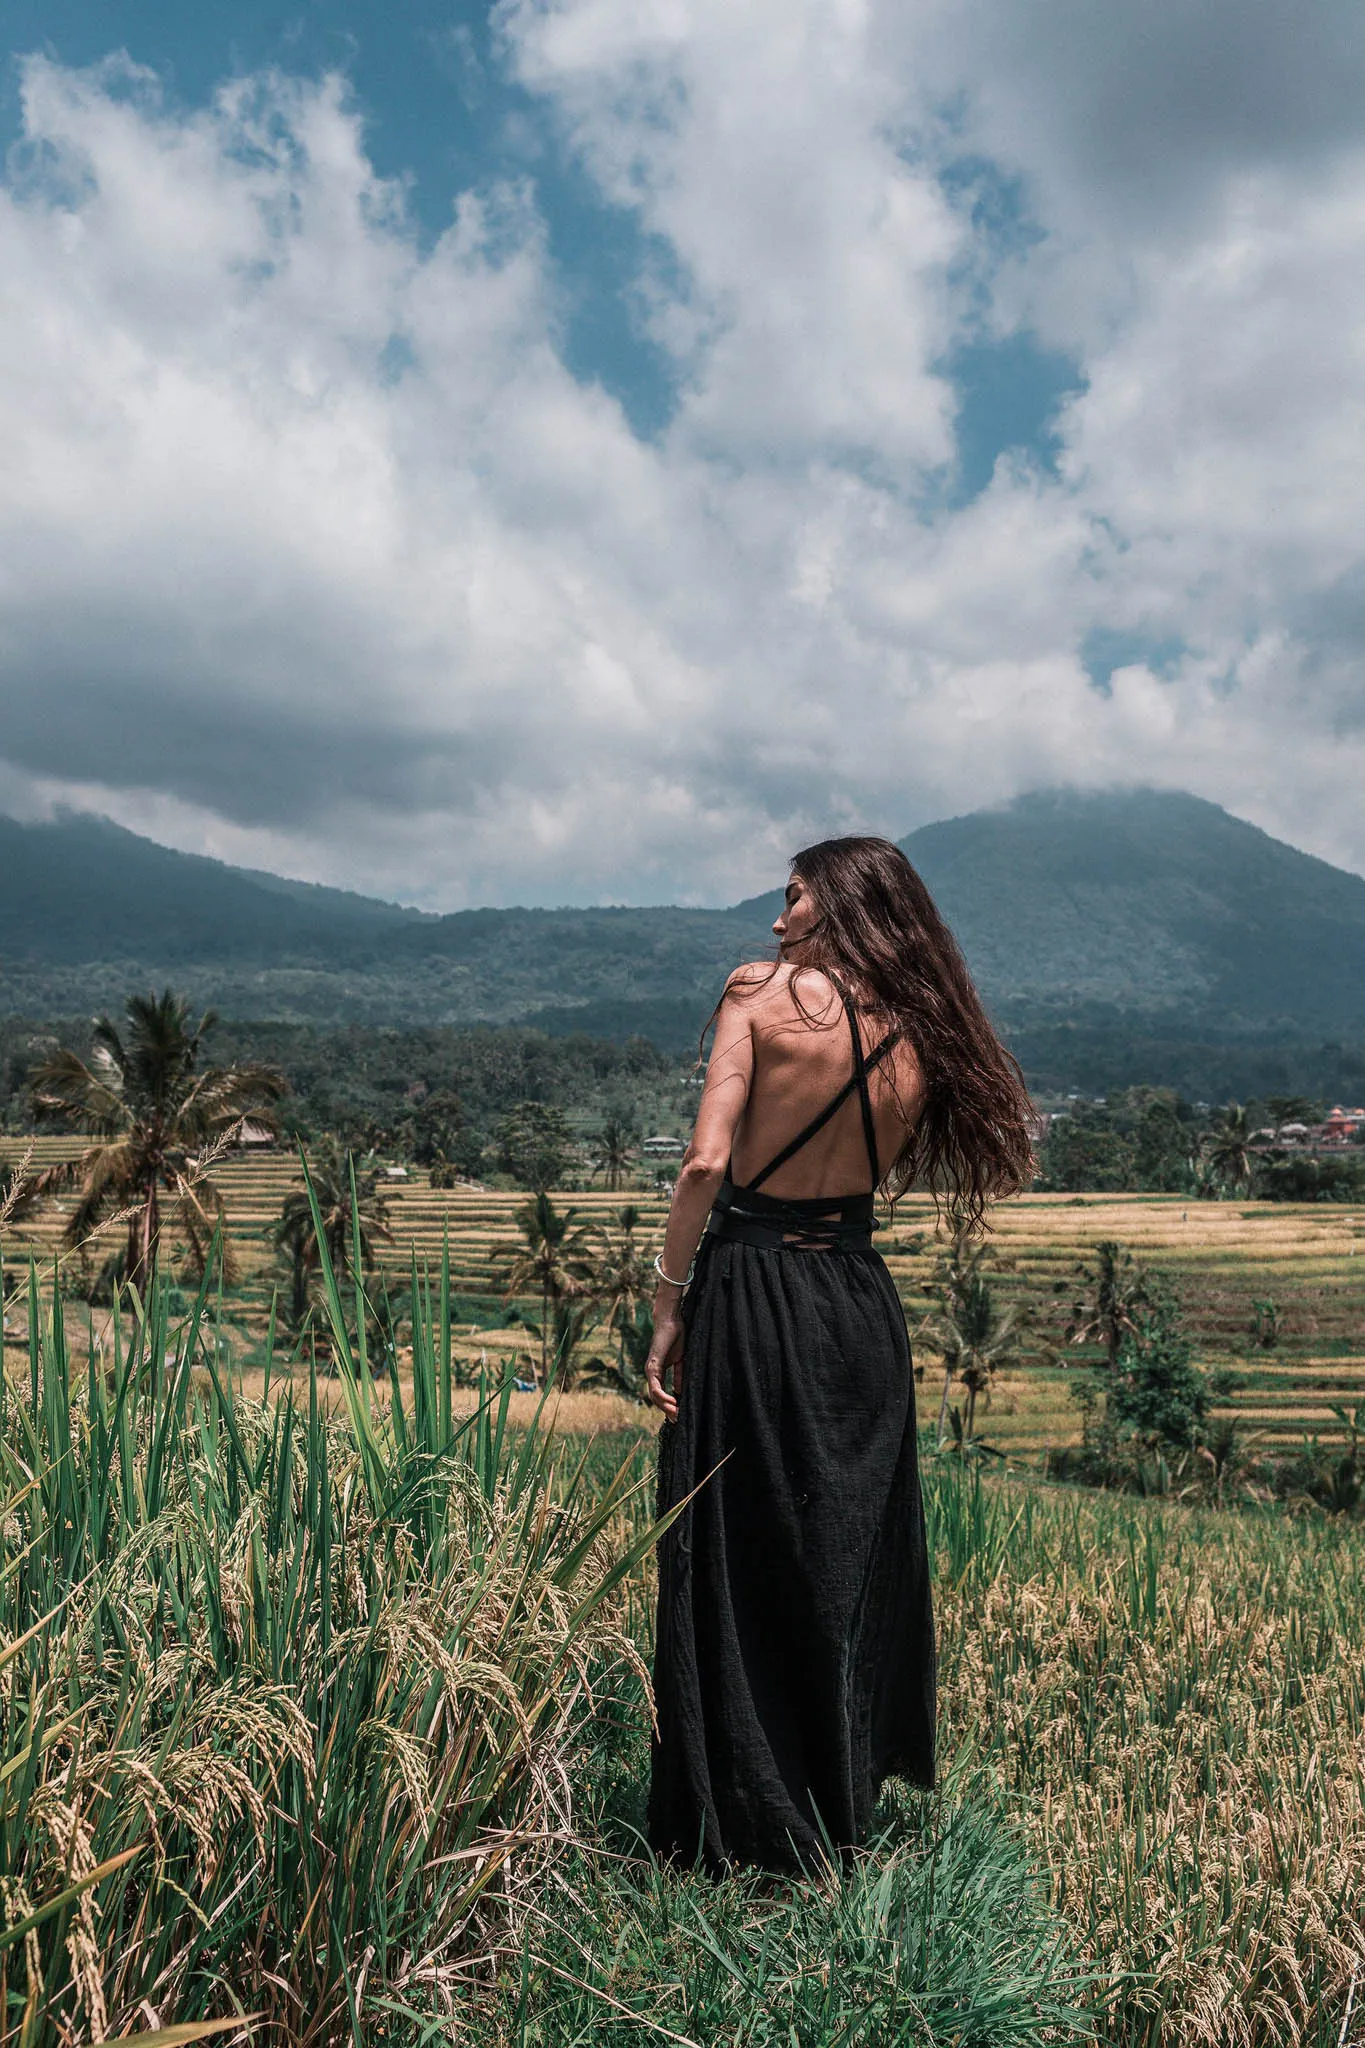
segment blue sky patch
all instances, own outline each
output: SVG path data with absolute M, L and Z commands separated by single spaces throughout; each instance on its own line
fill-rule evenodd
M 429 243 L 450 225 L 458 193 L 509 178 L 533 180 L 561 295 L 561 353 L 568 369 L 579 381 L 599 383 L 619 401 L 637 435 L 656 435 L 672 415 L 677 398 L 674 364 L 642 331 L 636 297 L 639 276 L 656 256 L 632 213 L 607 204 L 568 152 L 539 103 L 506 76 L 489 29 L 489 7 L 470 0 L 408 0 L 397 10 L 373 0 L 316 0 L 291 15 L 269 0 L 202 0 L 191 8 L 176 0 L 10 0 L 4 49 L 11 65 L 0 107 L 0 146 L 11 148 L 20 130 L 15 58 L 40 51 L 69 66 L 89 66 L 120 50 L 158 74 L 171 104 L 205 105 L 223 80 L 273 66 L 288 75 L 315 76 L 338 70 L 351 81 L 371 161 L 380 175 L 404 181 L 418 234 Z
M 1095 627 L 1089 630 L 1081 643 L 1080 658 L 1093 687 L 1102 695 L 1112 695 L 1112 676 L 1118 669 L 1140 665 L 1147 667 L 1153 675 L 1166 679 L 1170 677 L 1187 651 L 1187 643 L 1179 637 L 1160 637 L 1134 631 Z
M 989 485 L 1000 454 L 1017 448 L 1045 473 L 1055 476 L 1061 443 L 1055 424 L 1062 402 L 1085 387 L 1078 362 L 1062 352 L 1045 350 L 1028 331 L 998 339 L 976 339 L 958 344 L 940 367 L 953 383 L 959 396 L 956 420 L 957 463 L 948 501 L 954 506 L 967 505 Z

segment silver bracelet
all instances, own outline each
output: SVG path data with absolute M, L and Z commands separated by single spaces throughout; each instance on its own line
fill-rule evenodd
M 662 1262 L 662 1252 L 655 1256 L 653 1263 L 654 1268 L 660 1279 L 669 1285 L 684 1291 L 691 1282 L 695 1271 L 696 1260 L 694 1256 L 685 1279 L 681 1280 L 676 1279 L 665 1271 Z

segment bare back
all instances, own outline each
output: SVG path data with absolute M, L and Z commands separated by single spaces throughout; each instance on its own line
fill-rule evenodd
M 773 972 L 760 968 L 733 978 L 733 998 L 748 1018 L 753 1073 L 732 1140 L 731 1167 L 735 1183 L 744 1187 L 846 1085 L 855 1064 L 844 1002 L 831 981 L 818 970 L 799 970 L 783 963 Z M 867 1192 L 870 1172 L 859 1098 L 854 1091 L 825 1126 L 764 1181 L 764 1193 L 790 1199 L 834 1198 Z M 868 1075 L 879 1166 L 883 1175 L 901 1149 L 923 1106 L 923 1074 L 913 1046 L 903 1037 Z M 869 1011 L 858 1014 L 865 1053 L 871 1052 L 890 1024 Z

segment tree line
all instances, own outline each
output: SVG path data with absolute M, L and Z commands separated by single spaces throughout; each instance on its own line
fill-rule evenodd
M 236 1278 L 236 1260 L 213 1167 L 248 1120 L 276 1129 L 288 1086 L 280 1070 L 263 1063 L 208 1065 L 205 1051 L 216 1021 L 210 1012 L 194 1021 L 184 1000 L 170 992 L 128 998 L 123 1022 L 97 1020 L 86 1057 L 64 1045 L 45 1052 L 29 1073 L 32 1111 L 40 1124 L 80 1133 L 86 1141 L 75 1157 L 35 1172 L 9 1167 L 0 1177 L 0 1223 L 30 1215 L 51 1196 L 75 1191 L 63 1232 L 65 1249 L 80 1260 L 87 1295 L 110 1294 L 122 1284 L 145 1296 L 169 1227 L 190 1271 L 201 1278 L 215 1249 L 225 1282 Z M 538 1299 L 540 1320 L 524 1315 L 543 1386 L 554 1368 L 567 1380 L 587 1335 L 604 1325 L 609 1356 L 592 1361 L 598 1376 L 637 1392 L 652 1331 L 646 1302 L 654 1289 L 651 1265 L 639 1242 L 640 1211 L 623 1204 L 610 1225 L 588 1224 L 557 1210 L 546 1189 L 565 1163 L 563 1118 L 543 1104 L 521 1104 L 502 1121 L 503 1154 L 537 1191 L 515 1217 L 524 1240 L 499 1277 L 506 1300 Z M 403 1315 L 412 1313 L 378 1278 L 378 1248 L 390 1239 L 388 1211 L 373 1154 L 356 1157 L 343 1139 L 332 1133 L 317 1142 L 272 1231 L 277 1309 L 294 1336 L 302 1337 L 317 1309 L 324 1254 L 334 1273 L 363 1281 L 381 1347 L 393 1348 Z M 634 1160 L 631 1129 L 618 1117 L 609 1117 L 598 1135 L 596 1166 L 617 1190 Z M 436 1162 L 447 1164 L 459 1141 L 458 1098 L 448 1093 L 434 1105 L 423 1138 Z M 92 1273 L 91 1248 L 121 1224 L 124 1242 Z
M 1097 1103 L 1078 1102 L 1053 1119 L 1039 1148 L 1036 1187 L 1042 1192 L 1153 1192 L 1185 1195 L 1193 1199 L 1360 1200 L 1365 1193 L 1365 1146 L 1355 1145 L 1331 1156 L 1313 1152 L 1287 1137 L 1290 1127 L 1316 1124 L 1324 1114 L 1322 1102 L 1300 1095 L 1271 1095 L 1245 1104 L 1193 1105 L 1173 1090 L 1133 1087 Z
M 275 1106 L 282 1135 L 307 1141 L 330 1132 L 346 1139 L 354 1149 L 400 1150 L 436 1124 L 448 1132 L 454 1120 L 467 1143 L 495 1144 L 500 1121 L 520 1102 L 537 1101 L 568 1116 L 600 1121 L 612 1113 L 630 1115 L 643 1126 L 675 1120 L 690 1064 L 638 1037 L 621 1043 L 584 1034 L 556 1035 L 520 1026 L 393 1028 L 354 1026 L 324 1029 L 304 1024 L 235 1022 L 214 1017 L 211 1028 L 213 1060 L 222 1067 L 269 1067 L 288 1077 L 288 1094 Z M 95 1027 L 87 1017 L 44 1024 L 0 1018 L 0 1128 L 17 1133 L 32 1127 L 34 1077 L 51 1055 L 65 1046 L 87 1061 L 95 1050 Z

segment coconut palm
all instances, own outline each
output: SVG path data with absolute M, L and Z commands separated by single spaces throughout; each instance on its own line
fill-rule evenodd
M 1222 1112 L 1219 1121 L 1205 1139 L 1203 1155 L 1208 1167 L 1218 1180 L 1234 1190 L 1250 1188 L 1254 1175 L 1254 1156 L 1251 1150 L 1252 1131 L 1245 1106 L 1233 1103 Z
M 1126 1338 L 1139 1334 L 1139 1315 L 1150 1303 L 1151 1282 L 1145 1269 L 1120 1242 L 1103 1239 L 1094 1246 L 1094 1265 L 1081 1267 L 1079 1277 L 1087 1288 L 1084 1297 L 1074 1302 L 1066 1336 L 1073 1345 L 1102 1343 L 1110 1370 L 1116 1372 L 1120 1350 Z
M 594 1173 L 603 1172 L 605 1187 L 612 1192 L 619 1191 L 635 1160 L 637 1133 L 626 1120 L 614 1114 L 607 1118 L 594 1142 Z
M 524 1242 L 505 1256 L 507 1263 L 500 1280 L 507 1299 L 535 1292 L 541 1300 L 539 1385 L 544 1386 L 548 1380 L 552 1315 L 557 1306 L 592 1292 L 595 1250 L 590 1232 L 576 1221 L 577 1211 L 571 1208 L 560 1214 L 548 1194 L 541 1192 L 516 1212 L 515 1219 Z M 558 1333 L 561 1343 L 566 1332 Z
M 652 1260 L 639 1244 L 636 1234 L 642 1219 L 642 1212 L 634 1204 L 626 1204 L 616 1211 L 614 1228 L 609 1227 L 599 1233 L 592 1277 L 593 1291 L 604 1306 L 608 1323 L 614 1330 L 619 1320 L 630 1320 L 638 1303 L 653 1296 L 655 1279 Z
M 593 1296 L 601 1306 L 608 1329 L 616 1339 L 618 1374 L 623 1384 L 627 1378 L 627 1352 L 639 1327 L 639 1313 L 653 1298 L 655 1277 L 652 1260 L 640 1245 L 636 1235 L 643 1217 L 640 1208 L 628 1203 L 615 1212 L 615 1227 L 601 1231 L 596 1240 L 589 1283 Z
M 646 1399 L 645 1369 L 654 1334 L 652 1306 L 648 1301 L 638 1301 L 630 1315 L 620 1314 L 615 1323 L 617 1355 L 614 1361 L 600 1358 L 590 1361 L 587 1383 L 608 1386 L 635 1400 Z
M 338 1138 L 329 1135 L 312 1151 L 307 1168 L 312 1187 L 312 1202 L 305 1183 L 286 1195 L 273 1235 L 274 1246 L 286 1261 L 289 1283 L 285 1314 L 291 1327 L 299 1329 L 307 1312 L 313 1280 L 320 1267 L 318 1232 L 312 1211 L 315 1200 L 322 1236 L 334 1272 L 339 1279 L 352 1272 L 357 1237 L 363 1273 L 374 1270 L 376 1242 L 391 1240 L 387 1209 L 373 1164 L 355 1168 L 352 1155 Z
M 601 1306 L 587 1286 L 578 1291 L 562 1295 L 552 1304 L 550 1315 L 549 1365 L 546 1369 L 561 1389 L 568 1389 L 577 1377 L 580 1350 L 601 1320 Z
M 213 1156 L 248 1116 L 270 1127 L 269 1106 L 287 1091 L 279 1071 L 258 1063 L 216 1068 L 202 1065 L 205 1041 L 217 1019 L 208 1011 L 191 1027 L 188 1003 L 167 990 L 160 996 L 129 996 L 123 1032 L 108 1017 L 97 1020 L 89 1063 L 63 1047 L 39 1064 L 32 1081 L 33 1105 L 39 1119 L 91 1134 L 93 1141 L 77 1160 L 48 1169 L 39 1179 L 40 1192 L 74 1184 L 79 1196 L 64 1233 L 68 1247 L 83 1245 L 102 1225 L 117 1220 L 127 1223 L 124 1278 L 144 1289 L 157 1256 L 165 1211 L 173 1218 L 201 1275 L 215 1231 L 223 1229 L 224 1203 L 207 1170 Z M 226 1274 L 231 1274 L 230 1245 L 224 1232 L 221 1240 Z

